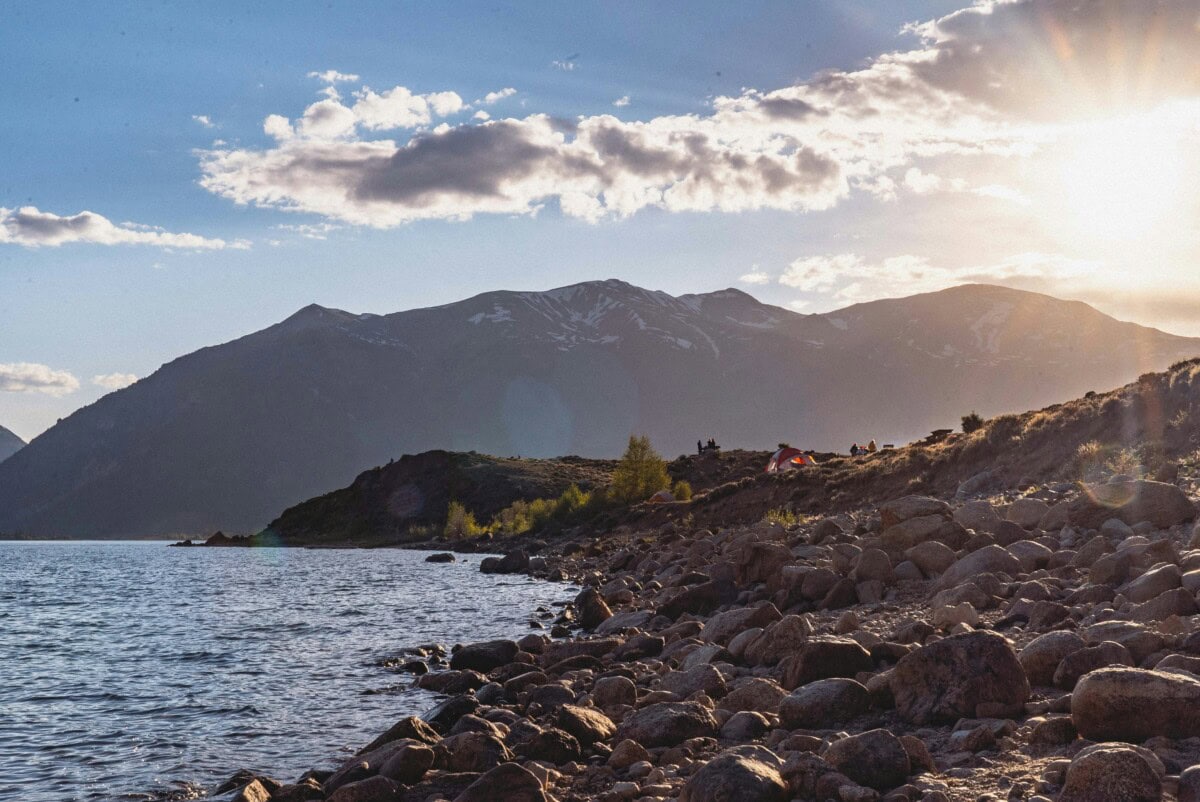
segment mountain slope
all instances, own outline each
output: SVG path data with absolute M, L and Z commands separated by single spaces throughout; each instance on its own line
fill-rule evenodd
M 537 292 L 493 292 L 444 306 L 385 315 L 357 315 L 313 305 L 263 331 L 174 360 L 149 377 L 74 413 L 0 466 L 0 532 L 110 536 L 257 530 L 287 506 L 349 483 L 361 470 L 402 454 L 438 449 L 530 456 L 615 456 L 630 432 L 646 432 L 668 455 L 690 450 L 698 438 L 713 436 L 726 444 L 765 449 L 782 440 L 821 450 L 846 449 L 852 440 L 902 443 L 975 409 L 986 415 L 1035 407 L 1123 383 L 1141 373 L 1200 353 L 1200 342 L 1114 320 L 1085 305 L 983 284 L 855 306 L 824 315 L 801 315 L 760 303 L 738 290 L 674 297 L 612 280 Z
M 0 425 L 0 462 L 4 461 L 10 457 L 26 445 L 22 439 L 12 432 Z

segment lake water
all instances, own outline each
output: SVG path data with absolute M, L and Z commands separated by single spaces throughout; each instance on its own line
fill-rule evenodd
M 35 801 L 148 799 L 148 793 L 175 790 L 193 798 L 243 766 L 290 782 L 309 768 L 356 750 L 403 716 L 422 713 L 436 701 L 430 693 L 407 688 L 411 679 L 378 665 L 404 648 L 437 641 L 446 644 L 525 634 L 536 607 L 569 598 L 567 586 L 478 573 L 479 555 L 448 565 L 426 564 L 423 553 L 396 550 L 182 549 L 159 543 L 0 543 L 0 799 Z

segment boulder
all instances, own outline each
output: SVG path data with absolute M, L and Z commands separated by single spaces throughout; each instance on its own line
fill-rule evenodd
M 1072 718 L 1081 737 L 1098 741 L 1118 740 L 1139 743 L 1155 736 L 1178 739 L 1200 736 L 1200 718 L 1194 714 L 1200 706 L 1200 680 L 1185 674 L 1126 667 L 1109 667 L 1090 672 L 1080 679 L 1072 695 L 1071 704 Z
M 1070 504 L 1069 513 L 1071 524 L 1078 527 L 1097 529 L 1108 519 L 1115 517 L 1131 525 L 1146 521 L 1161 530 L 1196 518 L 1196 508 L 1180 488 L 1171 484 L 1145 480 L 1136 480 L 1086 486 L 1086 492 Z
M 1086 644 L 1078 634 L 1070 631 L 1056 631 L 1046 633 L 1034 639 L 1019 652 L 1018 658 L 1031 685 L 1036 686 L 1048 686 L 1053 683 L 1055 671 L 1066 656 L 1085 648 Z
M 614 615 L 595 627 L 595 632 L 600 635 L 613 634 L 628 629 L 643 629 L 656 617 L 655 611 L 645 610 L 628 610 Z
M 598 679 L 594 684 L 591 695 L 592 701 L 596 706 L 602 709 L 608 709 L 618 705 L 635 705 L 637 700 L 637 688 L 633 681 L 623 676 L 611 676 Z
M 517 742 L 513 750 L 523 757 L 556 765 L 560 765 L 579 760 L 582 753 L 580 743 L 576 738 L 565 731 L 556 727 L 541 728 Z
M 671 671 L 661 677 L 660 688 L 672 693 L 681 698 L 687 698 L 693 694 L 702 692 L 713 698 L 725 695 L 726 689 L 723 675 L 712 664 L 703 664 L 684 671 Z
M 764 713 L 776 713 L 780 708 L 780 704 L 788 694 L 778 683 L 771 679 L 759 677 L 751 677 L 735 681 L 735 685 L 719 703 L 719 708 L 733 712 L 748 711 Z
M 526 552 L 518 550 L 499 557 L 488 557 L 483 559 L 480 564 L 480 573 L 511 574 L 522 573 L 528 570 L 530 558 Z
M 885 585 L 891 585 L 894 581 L 895 577 L 891 561 L 886 552 L 879 549 L 866 549 L 859 556 L 850 577 L 856 583 L 873 580 L 877 580 Z
M 926 541 L 907 549 L 904 553 L 905 557 L 919 568 L 926 578 L 932 578 L 942 573 L 950 567 L 956 560 L 955 552 L 946 545 L 936 541 Z
M 1026 530 L 1035 528 L 1049 511 L 1050 507 L 1046 502 L 1035 498 L 1023 497 L 1015 500 L 1009 505 L 1006 514 L 1007 520 L 1014 522 Z
M 936 585 L 936 589 L 944 589 L 952 587 L 983 573 L 1003 573 L 1015 578 L 1021 571 L 1020 562 L 1009 552 L 997 545 L 988 545 L 973 552 L 956 561 L 941 576 Z
M 455 798 L 453 802 L 494 802 L 499 799 L 508 802 L 546 802 L 547 798 L 541 782 L 532 772 L 515 763 L 506 763 L 487 772 Z
M 645 747 L 674 746 L 692 738 L 715 736 L 718 730 L 717 722 L 708 708 L 694 702 L 666 702 L 649 705 L 626 715 L 618 728 L 616 736 L 619 740 L 631 739 Z
M 435 744 L 441 737 L 432 727 L 420 718 L 410 716 L 400 720 L 385 732 L 359 751 L 359 755 L 372 751 L 389 742 L 404 739 L 409 739 L 429 744 Z
M 782 568 L 795 560 L 788 546 L 779 543 L 758 541 L 744 544 L 734 559 L 735 577 L 738 584 L 742 586 L 764 583 L 773 588 L 779 587 Z
M 504 743 L 494 736 L 479 732 L 467 732 L 442 739 L 434 748 L 435 754 L 435 764 L 438 768 L 455 772 L 481 772 L 513 759 L 513 755 Z
M 937 515 L 928 515 L 909 519 L 886 528 L 880 535 L 880 540 L 884 547 L 892 551 L 904 551 L 924 541 L 934 538 L 941 529 L 946 520 L 942 517 Z
M 989 533 L 994 532 L 1001 519 L 995 509 L 989 502 L 980 500 L 966 503 L 954 511 L 953 519 L 965 528 L 982 533 Z
M 1072 761 L 1067 771 L 1063 789 L 1058 798 L 1058 802 L 1159 802 L 1163 794 L 1162 781 L 1155 769 L 1138 750 L 1127 746 L 1112 744 L 1099 744 L 1079 753 Z
M 980 631 L 951 636 L 919 648 L 900 659 L 891 673 L 889 683 L 898 711 L 908 721 L 919 724 L 963 718 L 1015 715 L 1021 712 L 1030 694 L 1030 686 L 1022 666 L 1009 641 L 996 633 Z
M 557 716 L 558 726 L 573 736 L 584 746 L 589 746 L 593 743 L 611 738 L 616 733 L 616 726 L 610 718 L 598 710 L 574 705 L 563 705 L 559 710 Z
M 767 602 L 754 607 L 739 607 L 710 617 L 706 623 L 701 635 L 704 640 L 711 643 L 726 644 L 736 635 L 745 630 L 756 627 L 765 627 L 781 619 L 781 614 L 773 604 Z
M 1121 589 L 1121 593 L 1131 602 L 1138 604 L 1148 601 L 1167 591 L 1182 587 L 1182 574 L 1179 567 L 1173 564 L 1163 564 L 1150 569 L 1129 583 Z
M 1195 614 L 1198 610 L 1194 596 L 1184 588 L 1180 587 L 1167 591 L 1146 602 L 1134 606 L 1129 615 L 1132 620 L 1142 622 L 1155 622 L 1162 621 L 1172 616 L 1189 616 Z
M 951 515 L 950 506 L 945 502 L 930 497 L 912 495 L 890 501 L 880 506 L 879 510 L 882 526 L 886 528 L 920 516 L 937 516 L 945 519 Z
M 758 739 L 771 730 L 772 726 L 771 720 L 761 713 L 750 711 L 739 711 L 731 716 L 721 727 L 719 734 L 721 739 L 728 741 L 746 742 Z
M 494 640 L 465 645 L 453 653 L 450 660 L 450 668 L 454 670 L 472 670 L 487 674 L 494 669 L 512 662 L 520 650 L 516 642 L 509 640 Z
M 823 755 L 824 760 L 835 769 L 859 784 L 882 792 L 903 784 L 911 771 L 908 754 L 900 740 L 888 730 L 877 729 L 835 741 L 828 747 Z
M 580 625 L 586 630 L 592 630 L 612 617 L 613 613 L 599 592 L 595 589 L 590 587 L 582 590 L 577 596 L 574 603 L 579 616 Z
M 679 795 L 680 802 L 785 802 L 791 798 L 789 787 L 780 774 L 778 766 L 758 758 L 754 750 L 736 749 L 719 754 L 690 777 Z
M 854 640 L 829 637 L 817 637 L 809 640 L 802 645 L 798 652 L 780 663 L 779 669 L 782 676 L 781 685 L 786 689 L 791 690 L 819 679 L 835 677 L 853 677 L 860 672 L 874 670 L 874 663 L 869 652 Z
M 780 702 L 779 713 L 784 726 L 790 729 L 833 729 L 865 712 L 870 707 L 871 699 L 868 689 L 854 680 L 846 678 L 830 678 L 813 682 L 798 688 Z
M 1005 547 L 1019 562 L 1023 571 L 1031 572 L 1039 568 L 1047 566 L 1054 553 L 1051 549 L 1040 543 L 1030 540 L 1020 540 Z
M 375 776 L 341 786 L 328 797 L 328 802 L 391 802 L 395 799 L 399 786 L 394 781 L 382 776 Z
M 379 768 L 380 775 L 404 785 L 410 785 L 418 782 L 433 765 L 435 761 L 435 752 L 429 745 L 415 741 L 405 740 L 401 748 L 395 751 Z
M 748 665 L 774 665 L 788 655 L 797 652 L 813 633 L 813 625 L 807 616 L 793 614 L 785 616 L 767 627 L 744 651 L 744 659 Z
M 1118 643 L 1128 650 L 1135 663 L 1139 664 L 1150 655 L 1161 650 L 1166 642 L 1162 635 L 1138 623 L 1121 621 L 1106 621 L 1086 628 L 1082 633 L 1089 644 L 1096 644 L 1108 641 Z

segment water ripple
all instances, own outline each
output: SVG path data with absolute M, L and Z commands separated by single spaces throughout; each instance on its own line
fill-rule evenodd
M 399 718 L 431 707 L 433 696 L 411 688 L 384 664 L 408 647 L 525 634 L 531 611 L 567 596 L 567 588 L 514 578 L 480 575 L 475 563 L 426 564 L 421 553 L 394 551 L 175 549 L 147 543 L 0 543 L 0 766 L 0 797 L 35 802 L 91 802 L 95 800 L 195 799 L 240 767 L 292 780 L 309 768 L 361 746 Z

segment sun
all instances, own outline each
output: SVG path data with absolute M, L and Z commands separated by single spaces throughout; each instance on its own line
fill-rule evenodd
M 1061 164 L 1060 186 L 1066 221 L 1078 234 L 1090 239 L 1108 242 L 1133 242 L 1145 239 L 1171 223 L 1179 211 L 1187 164 L 1176 128 L 1139 120 L 1094 124 L 1078 130 L 1073 145 Z

